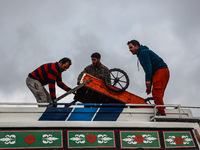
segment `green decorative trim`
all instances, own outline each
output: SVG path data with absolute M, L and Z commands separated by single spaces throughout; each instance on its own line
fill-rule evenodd
M 129 148 L 129 149 L 132 148 L 132 149 L 140 147 L 141 148 L 161 148 L 160 144 L 159 135 L 157 131 L 134 131 L 130 130 L 132 131 L 120 131 L 120 144 L 122 149 Z
M 116 147 L 115 140 L 114 131 L 104 130 L 80 130 L 82 131 L 74 130 L 69 130 L 68 132 L 67 130 L 68 142 L 68 148 L 114 148 Z
M 62 140 L 63 142 L 62 135 L 62 130 L 18 130 L 16 131 L 0 131 L 0 149 L 10 148 L 14 149 L 21 148 L 27 148 L 25 149 L 32 148 L 62 148 L 63 146 Z
M 189 148 L 196 147 L 196 146 L 193 139 L 191 134 L 190 131 L 163 131 L 163 134 L 165 143 L 165 147 L 168 148 Z

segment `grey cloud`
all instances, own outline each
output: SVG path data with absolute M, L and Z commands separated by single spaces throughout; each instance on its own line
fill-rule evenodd
M 198 103 L 199 91 L 199 54 L 199 42 L 200 36 L 199 17 L 200 11 L 198 7 L 200 3 L 200 0 L 173 0 L 165 1 L 153 0 L 149 1 L 145 0 L 127 0 L 123 1 L 109 0 L 97 0 L 91 1 L 87 0 L 83 1 L 79 0 L 62 0 L 58 1 L 50 0 L 46 0 L 42 1 L 38 0 L 31 1 L 23 0 L 13 1 L 15 0 L 1 0 L 0 3 L 0 58 L 1 64 L 0 69 L 1 71 L 0 76 L 2 80 L 0 86 L 0 98 L 16 101 L 29 101 L 34 102 L 34 98 L 26 87 L 25 82 L 27 74 L 43 63 L 52 62 L 57 61 L 63 57 L 68 57 L 72 59 L 72 65 L 69 70 L 63 73 L 63 79 L 68 85 L 72 87 L 76 86 L 76 78 L 83 68 L 91 63 L 90 56 L 93 52 L 98 51 L 102 54 L 102 63 L 106 65 L 110 68 L 119 68 L 127 72 L 131 81 L 128 91 L 132 92 L 137 95 L 146 98 L 144 82 L 144 73 L 141 65 L 139 73 L 137 70 L 137 58 L 130 53 L 126 44 L 128 40 L 137 39 L 141 42 L 160 55 L 168 63 L 171 73 L 171 78 L 165 94 L 165 103 L 180 103 L 186 105 L 195 105 Z M 58 91 L 59 95 L 63 91 Z

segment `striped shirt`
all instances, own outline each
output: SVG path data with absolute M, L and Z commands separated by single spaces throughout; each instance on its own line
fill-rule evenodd
M 58 62 L 54 62 L 56 63 L 49 63 L 42 65 L 28 75 L 30 78 L 38 80 L 42 85 L 49 85 L 49 90 L 52 100 L 56 99 L 56 93 L 55 86 L 55 82 L 57 82 L 57 85 L 61 88 L 66 91 L 68 91 L 72 88 L 70 88 L 62 82 L 62 76 L 60 71 L 59 70 Z

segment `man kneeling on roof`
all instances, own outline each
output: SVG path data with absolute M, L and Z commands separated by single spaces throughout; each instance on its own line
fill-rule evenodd
M 93 64 L 89 65 L 85 68 L 84 69 L 79 75 L 78 77 L 77 84 L 80 84 L 81 79 L 84 73 L 87 73 L 99 79 L 104 80 L 105 74 L 110 70 L 107 67 L 100 62 L 101 56 L 99 53 L 96 52 L 91 55 L 92 63 Z M 110 79 L 111 80 L 109 76 L 108 78 L 108 83 L 110 83 Z

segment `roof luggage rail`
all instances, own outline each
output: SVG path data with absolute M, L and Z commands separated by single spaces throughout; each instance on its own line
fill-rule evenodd
M 181 108 L 191 108 L 200 109 L 200 107 L 186 106 L 182 106 L 179 104 L 173 105 L 175 104 L 169 104 L 167 105 L 155 105 L 154 108 L 154 116 L 150 117 L 150 120 L 156 122 L 156 121 L 161 122 L 195 122 L 200 123 L 200 117 L 195 117 L 191 116 L 188 114 L 183 112 Z M 174 113 L 174 112 L 170 114 L 171 113 L 166 113 L 166 116 L 156 116 L 157 108 L 158 107 L 173 107 L 174 109 L 178 109 L 178 112 Z

